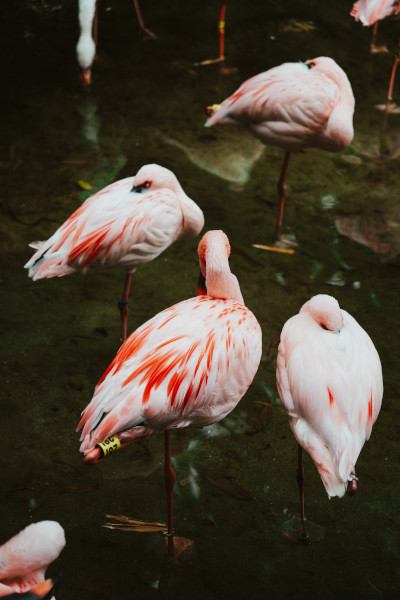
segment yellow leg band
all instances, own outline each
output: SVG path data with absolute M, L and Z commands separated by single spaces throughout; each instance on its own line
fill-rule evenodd
M 116 436 L 112 436 L 104 441 L 104 442 L 99 443 L 95 446 L 98 446 L 102 451 L 104 456 L 108 456 L 107 455 L 116 451 L 121 447 L 121 443 L 118 437 Z

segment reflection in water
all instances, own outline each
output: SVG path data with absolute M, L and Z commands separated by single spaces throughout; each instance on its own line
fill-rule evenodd
M 400 210 L 392 210 L 391 214 L 378 214 L 371 216 L 359 214 L 351 215 L 339 215 L 335 216 L 335 223 L 339 234 L 347 237 L 355 241 L 366 245 L 382 256 L 382 261 L 386 262 L 395 259 L 400 253 Z
M 232 130 L 225 130 L 218 132 L 218 136 L 205 134 L 190 144 L 185 144 L 161 133 L 163 141 L 182 150 L 191 162 L 201 169 L 229 182 L 236 184 L 235 188 L 240 189 L 248 182 L 253 166 L 263 153 L 264 147 L 262 143 L 240 131 Z

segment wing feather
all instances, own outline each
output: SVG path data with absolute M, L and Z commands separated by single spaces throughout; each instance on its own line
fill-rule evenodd
M 147 433 L 152 430 L 192 425 L 199 427 L 220 420 L 233 409 L 252 381 L 261 357 L 261 331 L 255 317 L 247 308 L 235 301 L 200 296 L 179 303 L 158 314 L 128 338 L 99 382 L 92 400 L 84 412 L 78 429 L 83 426 L 81 450 L 87 452 L 98 442 L 115 433 L 122 433 L 121 439 L 129 439 L 142 434 L 144 424 Z M 229 340 L 228 348 L 225 339 L 229 328 Z

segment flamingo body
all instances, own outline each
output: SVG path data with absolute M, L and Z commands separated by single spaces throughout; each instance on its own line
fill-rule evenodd
M 15 592 L 21 594 L 43 582 L 47 567 L 59 556 L 65 545 L 65 537 L 63 528 L 56 521 L 44 521 L 37 523 L 31 524 L 0 547 L 0 598 Z
M 359 21 L 365 26 L 370 26 L 376 23 L 377 21 L 382 20 L 389 16 L 399 14 L 400 12 L 400 0 L 359 0 L 354 4 L 350 14 L 356 19 L 354 20 Z
M 205 236 L 217 238 L 217 243 L 206 249 L 199 247 L 200 263 L 206 273 L 207 295 L 202 295 L 180 302 L 158 314 L 140 327 L 127 339 L 97 385 L 92 401 L 84 411 L 78 429 L 83 427 L 80 450 L 91 460 L 90 451 L 111 435 L 117 435 L 123 445 L 156 431 L 190 426 L 202 427 L 221 420 L 234 408 L 248 388 L 257 370 L 261 356 L 261 329 L 252 312 L 244 305 L 237 280 L 229 271 L 227 256 L 221 258 L 221 254 L 226 253 L 225 236 L 222 232 L 208 232 Z
M 311 146 L 334 152 L 343 150 L 353 139 L 353 126 L 354 98 L 350 84 L 345 73 L 330 57 L 320 57 L 303 63 L 285 63 L 253 77 L 244 82 L 234 94 L 226 99 L 214 111 L 206 123 L 206 127 L 218 124 L 233 125 L 247 129 L 265 144 L 278 146 L 289 152 L 298 152 Z
M 29 275 L 34 280 L 65 275 L 75 271 L 86 272 L 89 268 L 100 269 L 109 269 L 120 268 L 131 274 L 140 265 L 148 262 L 160 254 L 177 239 L 195 237 L 202 229 L 204 222 L 203 212 L 184 192 L 174 174 L 169 170 L 157 165 L 146 165 L 140 169 L 136 176 L 117 181 L 87 199 L 47 241 L 32 244 L 37 250 L 24 267 L 29 269 Z
M 373 425 L 380 410 L 383 392 L 381 364 L 378 354 L 369 336 L 351 315 L 340 308 L 336 300 L 328 295 L 319 295 L 314 297 L 303 306 L 298 314 L 288 320 L 282 330 L 277 363 L 277 386 L 282 403 L 288 415 L 291 428 L 298 443 L 309 453 L 317 468 L 329 497 L 344 495 L 349 481 L 353 480 L 355 464 L 365 441 L 369 439 Z

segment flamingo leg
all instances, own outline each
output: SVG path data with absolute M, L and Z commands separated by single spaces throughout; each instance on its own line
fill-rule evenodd
M 298 446 L 298 469 L 297 480 L 299 488 L 300 502 L 300 515 L 302 527 L 301 541 L 309 542 L 309 537 L 306 530 L 305 523 L 304 493 L 304 477 L 303 454 L 303 450 L 299 443 Z
M 97 48 L 98 38 L 98 0 L 96 0 L 95 11 L 93 26 L 93 39 L 96 46 Z
M 388 48 L 384 45 L 379 47 L 376 43 L 378 28 L 379 21 L 376 21 L 373 27 L 373 32 L 371 41 L 370 46 L 370 51 L 372 54 L 381 53 L 387 53 L 389 52 Z
M 388 92 L 386 107 L 386 111 L 389 112 L 394 112 L 393 110 L 393 106 L 391 103 L 394 84 L 396 73 L 397 67 L 400 60 L 400 40 L 399 42 L 399 47 L 395 55 L 394 60 L 391 76 Z
M 171 460 L 171 451 L 170 446 L 169 431 L 165 429 L 164 434 L 165 462 L 164 465 L 164 476 L 166 488 L 168 521 L 168 541 L 167 554 L 169 562 L 173 562 L 175 557 L 174 544 L 173 515 L 173 492 L 176 479 L 176 474 L 172 467 Z
M 125 341 L 127 337 L 127 318 L 129 310 L 128 304 L 128 300 L 130 288 L 132 277 L 132 273 L 128 273 L 126 276 L 122 297 L 118 304 L 119 309 L 121 318 L 121 337 L 122 341 Z
M 133 0 L 140 28 L 146 35 L 146 37 L 147 37 L 151 39 L 157 39 L 157 36 L 153 32 L 146 28 L 144 22 L 141 11 L 139 3 L 139 0 Z
M 221 6 L 219 22 L 218 26 L 219 32 L 219 48 L 220 50 L 219 55 L 219 60 L 221 61 L 225 60 L 224 49 L 225 26 L 226 1 L 227 0 L 221 0 Z
M 285 154 L 283 163 L 279 180 L 277 184 L 278 190 L 278 215 L 275 229 L 274 240 L 277 241 L 279 240 L 281 232 L 282 222 L 284 207 L 286 188 L 286 179 L 290 157 L 290 152 L 286 152 Z

